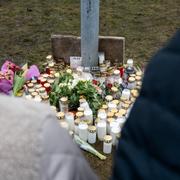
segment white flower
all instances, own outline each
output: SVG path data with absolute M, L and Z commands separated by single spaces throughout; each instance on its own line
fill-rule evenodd
M 74 88 L 77 84 L 79 81 L 78 79 L 74 79 L 72 82 L 71 87 Z
M 98 94 L 102 95 L 102 91 L 103 93 L 102 89 L 99 88 L 97 91 L 98 91 Z
M 66 83 L 61 83 L 60 82 L 59 87 L 63 87 L 67 85 Z
M 67 69 L 66 72 L 70 74 L 72 74 L 72 70 L 71 69 Z
M 55 73 L 55 77 L 57 78 L 61 75 L 59 73 Z
M 62 87 L 64 85 L 61 83 L 60 82 L 59 87 Z
M 74 73 L 73 75 L 74 79 L 78 79 L 79 76 L 78 75 Z
M 70 86 L 69 84 L 68 89 L 70 89 L 71 91 L 72 87 L 71 84 Z

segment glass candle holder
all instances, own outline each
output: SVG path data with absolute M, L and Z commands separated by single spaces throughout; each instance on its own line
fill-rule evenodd
M 112 137 L 110 135 L 106 135 L 103 139 L 104 140 L 103 147 L 103 153 L 107 154 L 111 154 L 112 150 Z

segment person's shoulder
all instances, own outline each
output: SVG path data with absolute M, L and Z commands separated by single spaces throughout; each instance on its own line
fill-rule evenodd
M 33 101 L 27 100 L 23 98 L 0 95 L 0 107 L 1 111 L 3 111 L 11 113 L 18 113 L 22 114 L 27 113 L 38 113 L 42 115 L 44 114 L 51 113 L 52 113 L 50 107 L 47 105 L 42 103 L 38 103 Z
M 35 126 L 41 126 L 49 119 L 55 119 L 55 115 L 51 109 L 50 106 L 43 103 L 35 102 L 31 100 L 27 100 L 23 98 L 15 97 L 4 96 L 0 95 L 0 113 L 2 118 L 0 120 L 3 121 L 3 119 L 10 120 L 14 122 L 19 123 L 19 125 L 25 123 L 30 126 L 32 125 Z

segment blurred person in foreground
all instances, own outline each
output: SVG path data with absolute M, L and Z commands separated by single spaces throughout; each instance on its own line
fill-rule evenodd
M 114 160 L 113 180 L 132 180 L 136 179 L 141 180 L 180 180 L 180 29 L 165 48 L 161 49 L 152 59 L 146 70 L 140 95 L 137 99 L 125 126 L 122 131 L 122 134 Z
M 98 179 L 91 170 L 89 166 L 81 154 L 78 148 L 73 143 L 70 137 L 66 131 L 60 128 L 58 122 L 48 106 L 14 98 L 0 96 L 0 179 L 3 180 L 94 180 Z

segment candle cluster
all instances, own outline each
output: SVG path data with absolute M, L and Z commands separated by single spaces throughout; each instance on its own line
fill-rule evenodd
M 68 97 L 64 97 L 60 98 L 59 103 L 59 108 L 60 112 L 55 113 L 60 122 L 61 126 L 68 130 L 72 136 L 72 134 L 78 135 L 82 140 L 90 144 L 94 144 L 98 141 L 103 141 L 103 147 L 102 149 L 105 154 L 109 154 L 112 150 L 112 146 L 116 146 L 119 138 L 120 138 L 121 131 L 129 115 L 135 101 L 139 94 L 142 83 L 143 72 L 141 70 L 137 70 L 133 65 L 133 61 L 131 59 L 127 61 L 127 64 L 123 68 L 123 72 L 118 68 L 111 68 L 111 72 L 106 77 L 99 75 L 98 76 L 93 74 L 93 78 L 92 83 L 97 90 L 101 92 L 99 93 L 103 100 L 101 105 L 97 111 L 95 116 L 86 98 L 82 95 L 79 100 L 79 106 L 74 113 L 70 112 L 69 106 Z M 80 76 L 83 72 L 83 69 L 80 74 Z M 76 73 L 78 71 L 76 68 Z
M 102 56 L 99 62 L 99 69 L 91 71 L 91 69 L 80 66 L 80 58 L 70 59 L 74 62 L 68 66 L 62 61 L 56 64 L 51 55 L 50 55 L 46 57 L 47 62 L 43 64 L 44 66 L 44 70 L 41 74 L 36 66 L 31 66 L 26 74 L 26 68 L 20 68 L 18 69 L 27 75 L 23 76 L 21 72 L 16 78 L 17 82 L 15 88 L 16 92 L 20 91 L 24 91 L 25 97 L 29 100 L 33 100 L 37 102 L 42 102 L 50 103 L 51 107 L 56 114 L 60 125 L 65 129 L 69 131 L 71 135 L 75 135 L 76 139 L 80 138 L 79 141 L 94 144 L 98 141 L 103 143 L 103 147 L 102 149 L 105 154 L 111 153 L 112 147 L 116 145 L 121 134 L 122 129 L 129 115 L 135 101 L 139 94 L 139 90 L 141 89 L 143 73 L 140 68 L 135 67 L 132 59 L 129 59 L 125 65 L 119 67 L 118 64 L 112 66 L 110 61 L 105 60 Z M 76 64 L 76 60 L 78 60 L 78 65 Z M 100 155 L 101 159 L 105 157 Z M 1 72 L 0 77 L 3 77 Z

